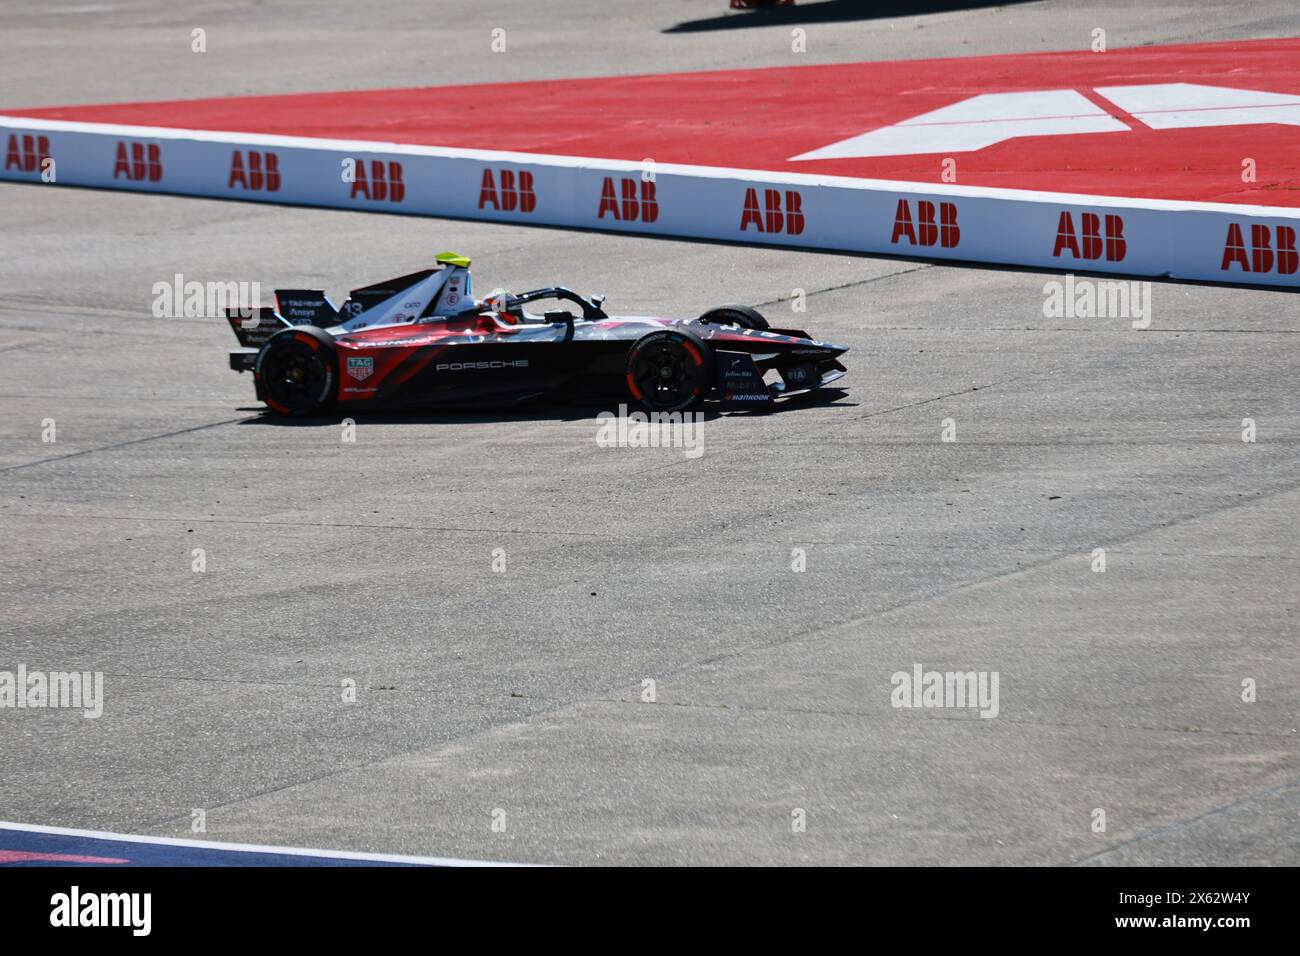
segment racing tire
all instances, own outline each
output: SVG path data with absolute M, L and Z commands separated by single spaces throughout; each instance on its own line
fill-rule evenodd
M 736 326 L 742 328 L 758 330 L 769 330 L 769 324 L 763 315 L 754 309 L 744 306 L 731 305 L 710 310 L 700 316 L 699 321 L 708 324 Z
M 330 412 L 336 400 L 338 360 L 332 336 L 317 327 L 304 325 L 285 329 L 269 338 L 258 354 L 255 365 L 255 377 L 258 396 L 275 412 L 292 417 L 312 416 Z
M 678 327 L 651 332 L 638 339 L 629 350 L 626 366 L 626 382 L 629 392 L 636 401 L 652 411 L 671 412 L 694 408 L 704 400 L 712 390 L 715 379 L 714 356 L 703 340 L 687 329 Z

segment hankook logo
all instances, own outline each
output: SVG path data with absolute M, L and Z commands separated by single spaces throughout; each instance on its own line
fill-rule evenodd
M 522 368 L 528 367 L 528 360 L 523 359 L 509 361 L 501 360 L 470 362 L 439 363 L 436 367 L 436 371 L 457 371 L 487 369 Z

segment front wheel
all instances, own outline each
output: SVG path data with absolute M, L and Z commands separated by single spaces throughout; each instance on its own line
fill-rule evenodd
M 693 408 L 707 396 L 713 385 L 714 377 L 713 355 L 701 339 L 686 329 L 666 329 L 647 334 L 636 341 L 628 353 L 626 379 L 629 390 L 634 398 L 651 410 L 669 412 Z
M 257 357 L 255 372 L 259 397 L 274 411 L 296 417 L 322 414 L 332 409 L 336 395 L 337 361 L 333 340 L 328 334 L 313 326 L 299 326 L 276 333 L 265 343 Z

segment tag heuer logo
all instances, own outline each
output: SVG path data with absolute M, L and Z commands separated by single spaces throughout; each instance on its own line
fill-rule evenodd
M 347 360 L 347 371 L 350 376 L 359 381 L 363 381 L 372 375 L 374 361 L 372 357 L 349 357 Z

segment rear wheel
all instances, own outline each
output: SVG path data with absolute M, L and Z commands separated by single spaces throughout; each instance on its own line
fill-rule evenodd
M 332 338 L 320 329 L 310 326 L 301 326 L 279 332 L 268 340 L 259 353 L 256 364 L 256 377 L 259 396 L 271 409 L 282 414 L 298 417 L 325 413 L 333 407 L 336 395 L 337 360 Z
M 767 330 L 769 325 L 765 317 L 754 309 L 744 306 L 732 306 L 720 307 L 709 311 L 700 316 L 699 322 L 718 325 L 728 325 L 757 330 Z
M 703 341 L 685 329 L 668 329 L 650 333 L 637 340 L 629 351 L 626 369 L 626 379 L 629 390 L 635 399 L 651 410 L 672 412 L 692 408 L 703 400 L 712 388 L 714 377 L 713 355 Z

